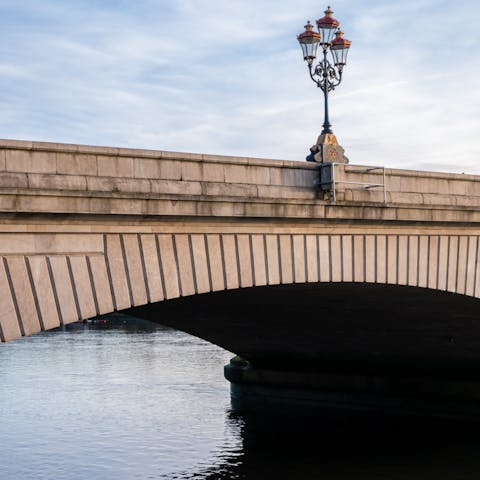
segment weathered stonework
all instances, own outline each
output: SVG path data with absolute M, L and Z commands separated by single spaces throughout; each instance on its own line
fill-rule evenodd
M 319 196 L 317 166 L 313 163 L 153 151 L 1 140 L 0 151 L 0 335 L 3 342 L 96 315 L 173 298 L 242 287 L 311 282 L 351 282 L 408 285 L 479 297 L 480 176 L 386 169 L 387 205 L 383 205 L 383 191 L 340 188 L 336 204 Z M 352 165 L 339 165 L 337 179 L 379 183 L 379 171 L 361 173 Z

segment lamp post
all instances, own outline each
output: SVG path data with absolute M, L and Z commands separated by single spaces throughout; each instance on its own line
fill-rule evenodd
M 316 21 L 318 32 L 314 31 L 314 26 L 308 21 L 303 32 L 297 38 L 301 46 L 304 59 L 307 63 L 311 80 L 323 91 L 324 99 L 324 121 L 322 131 L 315 144 L 310 150 L 310 154 L 306 157 L 307 161 L 314 161 L 322 163 L 333 162 L 349 163 L 344 154 L 344 150 L 339 144 L 332 130 L 329 119 L 328 98 L 329 92 L 334 90 L 342 81 L 343 68 L 346 64 L 346 58 L 351 42 L 343 37 L 343 33 L 339 28 L 339 21 L 333 18 L 333 12 L 329 5 L 323 18 Z M 317 56 L 317 49 L 321 46 L 323 54 L 318 64 L 313 67 L 313 63 Z M 332 62 L 327 58 L 330 51 Z

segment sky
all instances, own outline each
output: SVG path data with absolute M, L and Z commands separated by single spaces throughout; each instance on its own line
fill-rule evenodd
M 321 18 L 328 3 L 305 0 L 0 0 L 0 138 L 46 141 L 304 161 L 321 130 L 323 121 L 323 94 L 310 79 L 296 38 L 307 21 Z M 445 1 L 441 0 L 332 0 L 331 5 L 351 46 L 341 85 L 329 96 L 330 118 L 334 132 L 353 164 L 480 174 L 480 2 L 474 0 Z

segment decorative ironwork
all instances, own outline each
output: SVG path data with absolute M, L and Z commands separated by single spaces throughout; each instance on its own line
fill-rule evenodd
M 329 119 L 328 98 L 328 93 L 333 90 L 341 83 L 343 68 L 346 63 L 346 58 L 351 42 L 343 37 L 343 32 L 339 30 L 339 21 L 333 18 L 333 12 L 329 6 L 325 12 L 325 16 L 317 21 L 318 33 L 313 31 L 313 26 L 308 21 L 304 31 L 297 38 L 302 48 L 304 59 L 307 63 L 310 76 L 314 83 L 323 91 L 324 97 L 324 120 L 322 134 L 333 134 Z M 323 57 L 316 66 L 313 66 L 313 62 L 316 57 L 316 52 L 319 45 L 323 48 Z M 333 62 L 328 61 L 327 55 L 330 50 Z

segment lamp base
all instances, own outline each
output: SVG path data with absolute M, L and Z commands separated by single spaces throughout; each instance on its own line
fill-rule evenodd
M 348 159 L 344 154 L 344 149 L 338 143 L 336 136 L 333 134 L 326 133 L 319 136 L 315 145 L 310 148 L 310 153 L 305 160 L 320 163 L 349 163 Z

